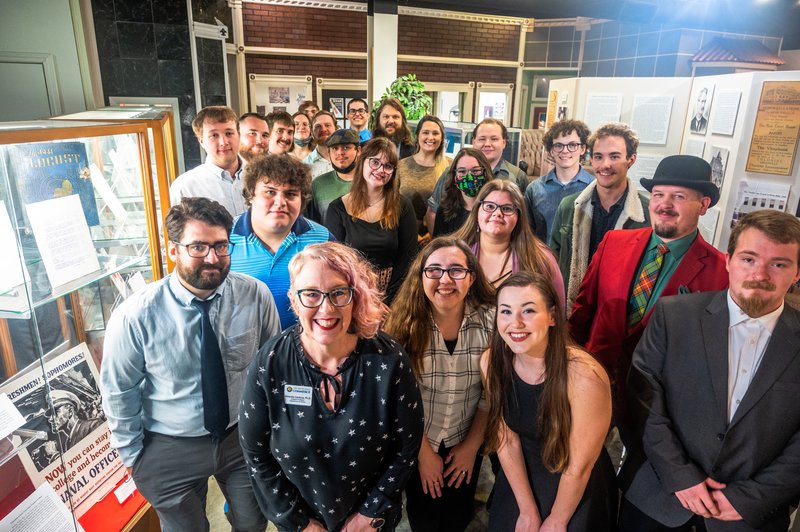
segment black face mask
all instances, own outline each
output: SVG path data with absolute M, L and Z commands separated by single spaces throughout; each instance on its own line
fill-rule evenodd
M 338 173 L 343 174 L 347 174 L 349 173 L 355 168 L 357 160 L 354 160 L 351 164 L 346 167 L 339 167 L 337 166 L 333 163 L 331 163 L 332 166 Z

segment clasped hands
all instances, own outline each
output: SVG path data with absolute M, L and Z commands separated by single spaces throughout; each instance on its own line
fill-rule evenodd
M 741 516 L 728 500 L 722 491 L 727 486 L 709 477 L 705 481 L 686 489 L 674 493 L 684 508 L 705 518 L 711 518 L 726 521 L 742 520 Z

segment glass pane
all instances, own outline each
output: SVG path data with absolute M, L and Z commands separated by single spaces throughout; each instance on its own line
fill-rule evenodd
M 476 122 L 480 122 L 485 118 L 494 118 L 506 122 L 507 92 L 480 92 L 478 110 Z

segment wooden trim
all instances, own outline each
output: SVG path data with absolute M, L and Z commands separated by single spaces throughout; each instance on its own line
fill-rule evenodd
M 70 293 L 69 296 L 72 309 L 77 344 L 87 341 L 87 337 L 83 315 L 83 309 L 80 302 L 80 297 L 77 290 Z M 60 315 L 62 328 L 65 340 L 69 340 L 69 325 L 65 318 L 66 314 L 66 306 L 63 298 L 59 298 L 57 304 Z M 102 314 L 102 299 L 99 299 L 99 304 Z
M 17 368 L 12 341 L 7 321 L 6 319 L 0 319 L 0 353 L 4 370 L 4 378 L 9 378 L 18 372 Z
M 164 275 L 163 266 L 161 260 L 161 247 L 157 219 L 155 197 L 151 168 L 150 153 L 148 138 L 146 132 L 138 135 L 141 159 L 140 160 L 140 166 L 142 182 L 143 198 L 146 213 L 149 248 L 153 280 L 161 279 Z
M 58 140 L 68 140 L 81 138 L 127 134 L 146 133 L 146 125 L 142 123 L 117 121 L 112 123 L 100 123 L 91 120 L 90 125 L 75 127 L 64 127 L 54 121 L 25 122 L 32 127 L 39 125 L 45 125 L 50 127 L 38 127 L 34 129 L 24 129 L 14 130 L 6 129 L 0 130 L 0 144 L 12 144 L 34 142 L 42 142 Z

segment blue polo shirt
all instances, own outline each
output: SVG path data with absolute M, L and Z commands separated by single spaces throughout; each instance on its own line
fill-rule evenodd
M 291 308 L 288 295 L 290 284 L 288 266 L 291 259 L 308 245 L 335 240 L 325 227 L 299 215 L 287 236 L 274 254 L 263 244 L 253 231 L 251 220 L 251 208 L 234 220 L 230 241 L 235 244 L 231 256 L 231 270 L 249 275 L 265 283 L 272 294 L 280 317 L 281 328 L 284 329 L 296 323 L 296 317 Z

